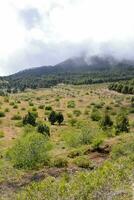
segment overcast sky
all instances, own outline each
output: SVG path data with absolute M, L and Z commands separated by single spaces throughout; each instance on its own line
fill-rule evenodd
M 4 75 L 13 73 L 26 68 L 44 65 L 52 65 L 72 56 L 80 55 L 82 52 L 87 56 L 98 54 L 111 54 L 120 58 L 134 58 L 134 0 L 0 0 L 0 75 Z

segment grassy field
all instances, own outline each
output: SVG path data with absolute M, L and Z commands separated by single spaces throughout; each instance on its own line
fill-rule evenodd
M 83 86 L 61 85 L 48 89 L 30 90 L 24 93 L 13 94 L 5 97 L 0 97 L 0 195 L 0 199 L 4 200 L 7 199 L 32 199 L 65 200 L 116 199 L 120 199 L 128 200 L 133 199 L 132 195 L 134 154 L 134 110 L 131 99 L 133 95 L 124 95 L 113 91 L 109 91 L 106 84 L 95 84 L 97 85 Z M 28 112 L 36 114 L 36 119 L 37 123 L 42 123 L 49 127 L 50 131 L 50 137 L 47 137 L 37 131 L 37 126 L 24 125 L 22 121 Z M 51 125 L 48 119 L 52 110 L 63 113 L 64 120 L 61 125 L 55 124 Z M 119 113 L 123 113 L 128 121 L 128 131 L 117 131 L 117 120 Z M 108 115 L 112 123 L 105 126 L 104 120 L 106 115 Z

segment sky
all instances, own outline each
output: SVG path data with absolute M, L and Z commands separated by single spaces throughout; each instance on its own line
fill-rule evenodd
M 85 57 L 89 57 L 93 55 L 112 55 L 119 59 L 134 59 L 134 0 L 4 0 L 0 0 L 0 76 L 14 73 L 27 68 L 49 65 L 54 65 L 70 57 L 75 56 L 84 55 Z

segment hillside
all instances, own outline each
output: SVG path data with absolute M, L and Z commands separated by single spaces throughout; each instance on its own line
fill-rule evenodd
M 17 90 L 21 90 L 22 91 L 26 88 L 44 88 L 59 84 L 60 83 L 80 85 L 81 84 L 86 84 L 99 83 L 116 81 L 121 80 L 130 79 L 134 77 L 134 63 L 129 61 L 124 60 L 120 62 L 109 56 L 110 57 L 102 57 L 94 56 L 89 59 L 84 60 L 86 59 L 83 57 L 79 57 L 71 58 L 54 66 L 45 66 L 24 70 L 15 74 L 11 75 L 7 77 L 3 77 L 4 82 L 1 82 L 1 88 L 6 88 L 9 90 L 13 89 L 17 91 Z
M 134 110 L 131 96 L 118 93 L 107 89 L 107 84 L 96 84 L 88 86 L 84 85 L 80 86 L 60 85 L 47 89 L 29 90 L 23 93 L 11 94 L 5 97 L 0 97 L 0 188 L 1 200 L 58 200 L 106 200 L 110 199 L 117 200 L 128 200 L 132 199 L 132 192 L 134 153 L 134 122 Z

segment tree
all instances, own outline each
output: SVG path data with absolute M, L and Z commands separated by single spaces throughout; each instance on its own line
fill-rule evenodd
M 38 132 L 44 134 L 42 135 L 50 136 L 50 130 L 48 126 L 42 123 L 39 123 L 37 129 Z
M 117 115 L 116 119 L 116 123 L 115 127 L 116 133 L 125 132 L 129 132 L 129 122 L 127 116 L 123 113 L 119 113 L 121 114 Z
M 103 129 L 107 129 L 107 128 L 112 126 L 113 124 L 113 123 L 108 113 L 105 113 L 102 119 L 100 124 L 102 128 Z
M 25 125 L 29 124 L 33 126 L 36 126 L 36 117 L 33 113 L 29 112 L 28 113 L 23 119 L 23 124 Z
M 54 124 L 57 120 L 57 115 L 55 111 L 52 111 L 49 116 L 48 119 L 52 126 L 53 124 L 54 126 Z
M 57 113 L 56 120 L 57 121 L 60 126 L 61 124 L 64 120 L 64 117 L 62 113 Z

